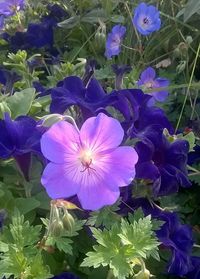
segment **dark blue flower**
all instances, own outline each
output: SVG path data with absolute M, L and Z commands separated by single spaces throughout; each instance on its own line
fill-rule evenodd
M 62 273 L 51 278 L 52 279 L 80 279 L 80 278 L 72 273 L 68 272 L 64 272 L 66 273 Z
M 157 232 L 157 236 L 164 246 L 170 248 L 172 255 L 171 261 L 168 265 L 167 269 L 168 273 L 180 276 L 187 274 L 190 269 L 191 263 L 191 258 L 190 260 L 192 249 L 193 243 L 192 234 L 192 230 L 189 226 L 181 224 L 179 219 L 176 213 L 162 211 L 153 214 L 154 217 L 165 222 L 163 226 Z
M 194 151 L 190 152 L 188 155 L 188 164 L 192 165 L 193 164 L 199 164 L 200 162 L 200 146 L 198 145 L 197 144 L 194 148 Z
M 61 114 L 72 105 L 77 105 L 81 110 L 84 118 L 95 115 L 95 111 L 105 106 L 104 103 L 104 99 L 106 102 L 106 95 L 104 91 L 96 79 L 91 79 L 86 89 L 82 81 L 79 77 L 71 76 L 66 78 L 62 81 L 57 84 L 57 87 L 51 89 L 51 93 L 52 101 L 50 107 L 51 113 L 59 113 Z
M 15 72 L 14 71 L 10 71 L 2 67 L 0 67 L 0 82 L 3 86 L 4 85 L 2 89 L 1 88 L 1 92 L 6 94 L 7 93 L 12 94 L 13 92 L 13 86 L 15 82 L 20 80 L 21 79 L 19 75 Z
M 40 48 L 46 46 L 52 46 L 53 44 L 54 37 L 53 32 L 53 27 L 55 24 L 56 23 L 52 20 L 46 20 L 40 23 L 30 23 L 28 26 L 28 28 L 26 34 L 26 40 L 30 45 L 30 47 Z
M 138 134 L 138 137 L 142 140 L 137 143 L 136 147 L 139 157 L 138 162 L 136 166 L 136 178 L 151 180 L 153 183 L 153 192 L 155 196 L 159 196 L 168 195 L 173 193 L 178 192 L 180 186 L 183 187 L 187 187 L 192 186 L 188 178 L 187 167 L 187 155 L 189 151 L 189 145 L 187 141 L 183 140 L 176 140 L 171 143 L 163 134 L 163 129 L 157 125 L 153 125 L 146 128 L 142 133 Z
M 148 126 L 154 124 L 159 124 L 162 128 L 166 128 L 172 132 L 171 126 L 164 113 L 161 109 L 153 107 L 148 107 L 147 104 L 151 96 L 142 92 L 141 90 L 135 89 L 131 89 L 115 90 L 108 94 L 103 89 L 96 79 L 91 79 L 86 88 L 83 83 L 83 82 L 79 77 L 71 76 L 58 83 L 56 87 L 42 93 L 44 95 L 51 93 L 52 101 L 50 107 L 50 111 L 53 113 L 59 113 L 61 114 L 72 105 L 78 106 L 81 110 L 83 119 L 96 115 L 99 111 L 109 114 L 109 107 L 112 107 L 123 115 L 122 124 L 127 135 L 134 137 Z
M 24 0 L 4 0 L 6 1 L 1 1 L 0 4 L 0 15 L 8 16 L 12 16 L 13 15 L 20 10 L 24 8 L 25 2 L 24 4 Z
M 6 216 L 6 214 L 5 210 L 1 209 L 0 210 L 0 232 L 2 230 Z
M 168 79 L 164 78 L 156 77 L 156 73 L 154 69 L 151 67 L 147 67 L 141 74 L 138 83 L 139 86 L 143 86 L 146 90 L 150 89 L 150 90 L 163 87 L 168 87 L 170 82 L 169 81 Z M 151 92 L 152 93 L 146 92 L 151 95 L 154 97 L 149 100 L 149 105 L 154 105 L 155 101 L 164 102 L 166 99 L 168 95 L 168 91 L 164 90 L 159 91 Z
M 20 49 L 24 49 L 25 50 L 35 48 L 40 48 L 44 47 L 53 48 L 54 38 L 54 29 L 59 21 L 60 20 L 68 14 L 59 6 L 55 4 L 56 5 L 50 5 L 48 6 L 50 13 L 46 16 L 42 17 L 41 22 L 35 23 L 30 23 L 27 28 L 27 32 L 17 32 L 12 36 L 8 35 L 8 34 L 3 36 L 5 40 L 9 42 L 10 44 L 11 50 L 15 52 L 16 51 Z
M 121 50 L 121 44 L 123 39 L 126 32 L 126 28 L 124 26 L 120 25 L 117 25 L 113 27 L 111 33 L 109 33 L 107 39 L 106 43 L 106 47 L 105 56 L 109 59 L 113 56 L 119 55 L 119 54 Z
M 199 279 L 200 277 L 200 257 L 196 257 L 195 256 L 191 257 L 191 268 L 190 272 L 187 275 L 187 279 Z
M 49 14 L 46 16 L 42 18 L 45 19 L 43 18 L 48 19 L 46 18 L 51 19 L 53 18 L 56 22 L 62 21 L 61 20 L 64 18 L 69 16 L 69 15 L 62 7 L 57 4 L 48 4 L 47 7 L 48 11 L 49 9 Z
M 31 161 L 31 152 L 38 154 L 40 151 L 40 144 L 41 132 L 37 128 L 37 122 L 30 117 L 26 116 L 19 116 L 13 121 L 6 112 L 4 120 L 0 120 L 0 128 L 1 132 L 0 137 L 0 158 L 5 159 L 11 158 L 11 157 L 15 158 L 25 177 L 28 181 L 29 175 L 28 173 Z
M 148 35 L 151 33 L 160 29 L 161 23 L 159 12 L 156 7 L 152 6 L 153 5 L 148 5 L 145 3 L 140 3 L 136 8 L 134 12 L 133 23 L 138 31 L 140 33 L 143 35 Z

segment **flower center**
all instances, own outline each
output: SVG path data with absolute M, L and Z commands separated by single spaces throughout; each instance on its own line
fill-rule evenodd
M 94 170 L 96 169 L 91 168 L 92 160 L 93 160 L 92 156 L 92 152 L 89 150 L 82 150 L 81 154 L 80 155 L 80 160 L 83 167 L 83 170 L 80 171 L 83 172 L 87 170 L 89 171 L 90 169 Z
M 150 82 L 147 82 L 144 84 L 146 89 L 151 89 L 155 87 L 154 82 L 152 81 L 148 81 Z
M 143 20 L 143 24 L 146 25 L 150 24 L 149 23 L 149 20 L 146 16 Z

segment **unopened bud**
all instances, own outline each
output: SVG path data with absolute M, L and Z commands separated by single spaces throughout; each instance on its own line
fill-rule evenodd
M 62 219 L 63 225 L 65 229 L 66 230 L 70 232 L 72 231 L 74 224 L 74 219 L 72 215 L 67 212 L 66 212 L 63 217 Z
M 51 225 L 51 229 L 52 235 L 56 236 L 54 237 L 58 237 L 62 234 L 63 228 L 63 223 L 60 221 L 54 220 L 52 224 Z

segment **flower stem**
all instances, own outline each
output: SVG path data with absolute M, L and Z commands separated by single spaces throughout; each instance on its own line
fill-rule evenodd
M 194 75 L 195 67 L 196 69 L 197 60 L 199 56 L 200 49 L 200 45 L 199 43 L 196 55 L 193 66 L 192 71 L 189 82 L 186 93 L 182 108 L 180 114 L 176 127 L 175 132 L 176 133 L 179 127 L 181 119 L 182 119 L 183 114 L 187 99 L 190 93 L 190 86 L 191 88 L 192 80 Z

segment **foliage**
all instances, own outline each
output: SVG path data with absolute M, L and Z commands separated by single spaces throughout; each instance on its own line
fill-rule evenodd
M 96 268 L 100 266 L 109 266 L 113 271 L 114 276 L 121 279 L 126 278 L 130 275 L 133 274 L 135 265 L 141 265 L 141 258 L 145 259 L 151 256 L 159 260 L 158 247 L 159 243 L 153 231 L 153 223 L 150 216 L 144 217 L 138 217 L 138 212 L 136 212 L 134 216 L 130 214 L 128 220 L 122 219 L 122 221 L 113 225 L 110 230 L 106 229 L 102 230 L 101 229 L 91 228 L 92 233 L 98 244 L 93 246 L 94 251 L 86 253 L 87 257 L 83 260 L 82 266 L 87 266 Z
M 21 278 L 23 275 L 23 278 L 35 278 L 40 279 L 50 277 L 49 268 L 44 265 L 43 257 L 40 250 L 38 250 L 37 245 L 40 236 L 41 226 L 31 226 L 29 221 L 24 221 L 24 217 L 16 210 L 12 218 L 12 222 L 9 227 L 5 227 L 2 235 L 1 236 L 1 261 L 0 274 L 8 279 L 12 274 L 14 277 Z

